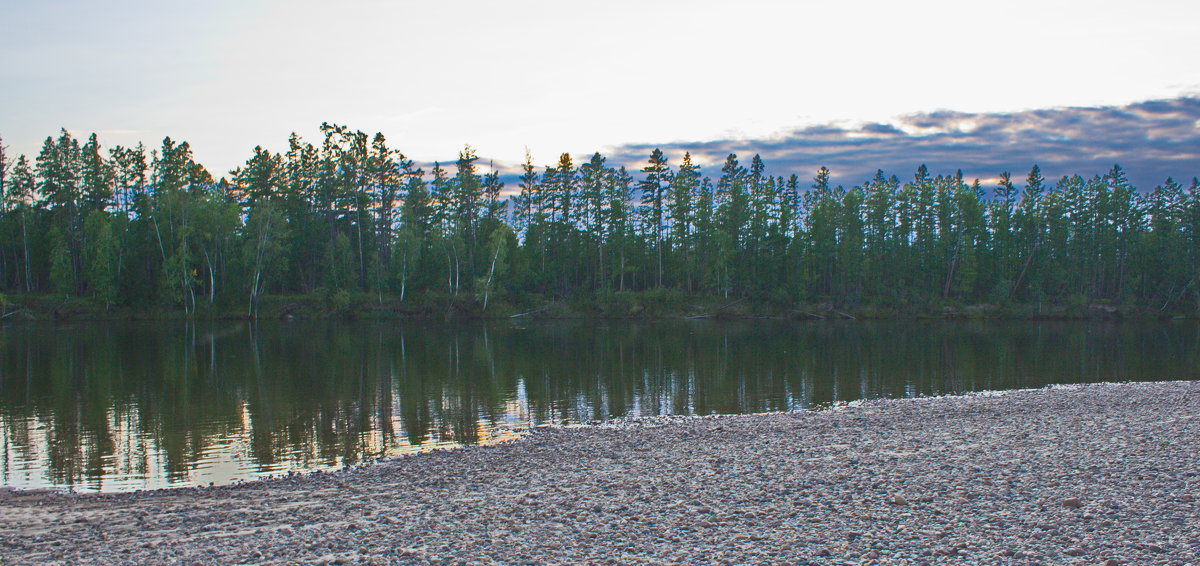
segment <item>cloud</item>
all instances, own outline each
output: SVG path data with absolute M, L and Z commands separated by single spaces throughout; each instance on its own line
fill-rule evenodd
M 873 176 L 877 168 L 906 180 L 920 164 L 926 164 L 932 173 L 952 173 L 960 168 L 968 178 L 993 179 L 1006 170 L 1020 177 L 1037 163 L 1048 179 L 1077 174 L 1088 176 L 1103 173 L 1120 163 L 1134 184 L 1146 191 L 1170 177 L 1183 183 L 1200 174 L 1200 97 L 1183 97 L 1174 99 L 1146 101 L 1123 106 L 1055 108 L 1006 113 L 970 113 L 941 111 L 904 115 L 888 123 L 867 123 L 850 126 L 827 124 L 805 126 L 767 139 L 732 139 L 660 144 L 642 143 L 619 146 L 609 152 L 611 164 L 622 164 L 638 170 L 655 147 L 674 157 L 688 151 L 705 165 L 705 174 L 716 175 L 727 154 L 736 153 L 745 165 L 754 154 L 761 154 L 772 174 L 810 177 L 821 165 L 832 169 L 835 181 L 848 186 L 860 184 Z

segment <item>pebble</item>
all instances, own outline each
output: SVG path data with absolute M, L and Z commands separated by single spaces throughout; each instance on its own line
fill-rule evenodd
M 1191 502 L 1197 479 L 1190 463 L 1200 460 L 1200 420 L 1170 416 L 1200 414 L 1200 381 L 1069 386 L 957 397 L 864 401 L 813 412 L 724 417 L 628 419 L 588 426 L 548 427 L 513 443 L 430 453 L 335 471 L 191 490 L 168 490 L 106 496 L 4 492 L 0 517 L 0 563 L 233 563 L 268 560 L 276 563 L 523 564 L 568 563 L 952 563 L 1149 564 L 1200 564 L 1200 531 Z M 1063 509 L 1087 508 L 1077 516 Z

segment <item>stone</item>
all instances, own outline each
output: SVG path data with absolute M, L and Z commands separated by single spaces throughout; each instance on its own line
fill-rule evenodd
M 892 497 L 891 504 L 896 505 L 907 505 L 910 503 L 902 496 L 898 494 Z
M 1079 508 L 1083 506 L 1082 501 L 1078 498 L 1073 497 L 1062 500 L 1062 505 L 1064 506 L 1074 508 Z

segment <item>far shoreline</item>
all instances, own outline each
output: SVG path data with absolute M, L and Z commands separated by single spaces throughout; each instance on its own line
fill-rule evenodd
M 27 320 L 59 321 L 276 320 L 518 320 L 522 319 L 605 320 L 752 320 L 757 319 L 805 321 L 918 320 L 1079 321 L 1165 320 L 1200 320 L 1200 311 L 1163 310 L 1145 305 L 1116 305 L 1105 302 L 1081 302 L 1066 304 L 980 303 L 969 304 L 953 301 L 935 301 L 921 304 L 887 305 L 779 302 L 761 299 L 694 296 L 646 291 L 562 300 L 532 296 L 516 302 L 491 301 L 485 310 L 476 298 L 434 295 L 400 300 L 396 297 L 362 294 L 351 297 L 349 301 L 335 301 L 321 294 L 265 296 L 256 313 L 250 315 L 244 305 L 218 304 L 210 309 L 202 305 L 193 312 L 165 305 L 122 306 L 100 304 L 90 299 L 45 295 L 0 295 L 0 323 Z

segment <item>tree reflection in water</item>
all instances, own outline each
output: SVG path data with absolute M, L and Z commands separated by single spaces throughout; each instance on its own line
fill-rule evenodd
M 0 326 L 0 432 L 3 436 L 3 485 L 115 490 L 230 481 L 289 471 L 335 467 L 434 447 L 483 442 L 506 431 L 549 422 L 580 422 L 629 415 L 734 413 L 796 410 L 843 400 L 1041 386 L 1049 383 L 1200 378 L 1200 336 L 1194 323 L 963 322 L 791 323 L 764 321 L 681 321 L 649 323 L 578 321 L 455 324 L 363 322 L 219 323 L 141 323 L 9 324 Z

